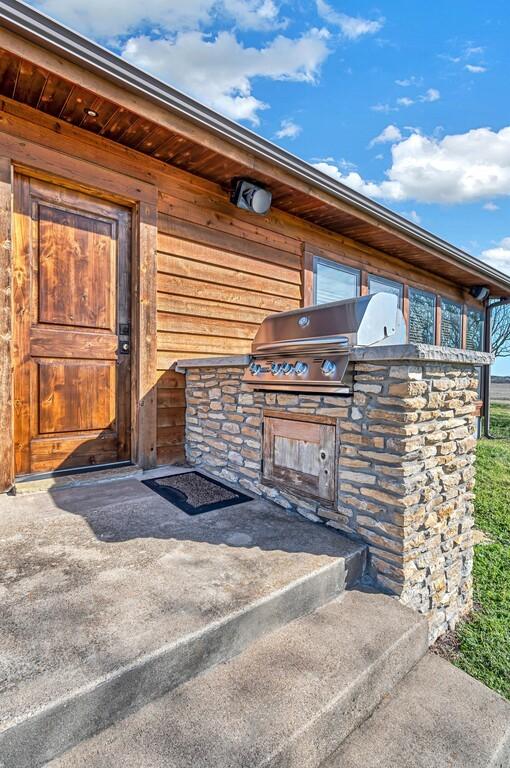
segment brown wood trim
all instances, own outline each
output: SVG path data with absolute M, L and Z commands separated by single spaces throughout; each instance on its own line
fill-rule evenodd
M 157 308 L 155 287 L 157 278 L 157 204 L 140 203 L 136 208 L 133 218 L 135 224 L 134 229 L 135 254 L 133 274 L 134 278 L 133 284 L 134 332 L 133 336 L 134 348 L 135 385 L 133 389 L 132 411 L 136 439 L 132 442 L 136 446 L 134 460 L 144 469 L 155 467 L 157 462 Z
M 369 272 L 365 269 L 361 269 L 360 286 L 360 296 L 367 296 L 369 293 L 368 278 Z
M 436 294 L 436 315 L 435 338 L 435 345 L 440 346 L 441 342 L 441 322 L 442 312 L 441 299 L 441 295 Z
M 303 242 L 302 247 L 303 254 L 302 257 L 302 297 L 303 295 L 302 306 L 310 306 L 314 304 L 314 281 L 315 277 L 314 270 L 314 258 L 310 251 L 306 248 Z
M 302 414 L 285 411 L 280 411 L 269 409 L 263 409 L 263 418 L 273 418 L 284 419 L 303 422 L 311 422 L 320 424 L 335 425 L 337 421 L 335 417 L 317 414 Z
M 466 349 L 467 343 L 467 307 L 465 302 L 462 307 L 462 314 L 461 337 L 461 341 L 462 349 Z
M 30 269 L 29 257 L 30 249 L 30 231 L 29 202 L 30 182 L 28 177 L 16 175 L 13 178 L 13 231 L 12 258 L 13 280 L 13 340 L 12 363 L 15 374 L 13 382 L 14 418 L 13 428 L 15 437 L 14 464 L 15 474 L 25 474 L 30 472 L 30 459 L 29 448 L 31 432 L 30 427 L 30 372 L 29 367 L 30 351 L 29 347 L 30 331 L 30 314 L 25 310 L 30 289 L 29 281 Z
M 11 258 L 12 186 L 12 165 L 10 157 L 0 157 L 0 435 L 0 492 L 8 491 L 12 486 L 14 481 L 14 447 L 13 424 L 12 369 L 12 262 Z
M 409 290 L 409 286 L 407 283 L 403 283 L 403 297 L 402 302 L 403 300 L 402 310 L 404 318 L 405 326 L 408 334 L 409 332 L 409 317 L 410 313 Z

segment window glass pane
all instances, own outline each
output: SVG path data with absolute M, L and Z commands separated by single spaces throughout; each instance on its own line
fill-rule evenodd
M 377 276 L 369 275 L 369 293 L 372 294 L 380 292 L 384 292 L 399 296 L 398 297 L 399 301 L 399 307 L 403 306 L 402 305 L 403 285 L 397 282 Z
M 360 271 L 341 266 L 333 262 L 316 259 L 315 268 L 315 303 L 319 304 L 357 297 L 359 293 Z
M 435 344 L 435 321 L 436 299 L 434 294 L 410 287 L 409 290 L 409 341 L 417 343 Z
M 461 348 L 462 344 L 462 305 L 456 302 L 443 298 L 441 302 L 441 345 L 448 347 Z
M 467 315 L 466 348 L 470 350 L 481 351 L 483 347 L 484 321 L 484 315 L 482 311 L 475 308 L 467 308 Z

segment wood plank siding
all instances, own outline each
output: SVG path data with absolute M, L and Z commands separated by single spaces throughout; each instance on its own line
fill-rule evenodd
M 133 459 L 145 467 L 184 460 L 184 380 L 174 369 L 176 359 L 246 353 L 259 324 L 267 314 L 294 308 L 313 301 L 313 264 L 316 256 L 359 268 L 361 290 L 366 292 L 370 273 L 434 292 L 440 313 L 440 296 L 475 305 L 454 269 L 396 237 L 359 221 L 346 209 L 331 213 L 331 202 L 313 200 L 311 189 L 291 192 L 289 175 L 272 181 L 266 173 L 269 166 L 237 146 L 221 154 L 217 138 L 196 150 L 204 130 L 187 126 L 193 141 L 181 138 L 182 119 L 128 96 L 87 73 L 69 65 L 67 70 L 68 86 L 48 68 L 63 66 L 46 51 L 32 68 L 9 53 L 0 58 L 0 198 L 0 290 L 0 376 L 0 423 L 6 439 L 0 450 L 0 487 L 5 489 L 12 478 L 10 295 L 12 268 L 9 241 L 12 170 L 126 207 L 130 212 L 133 231 L 132 335 L 133 373 L 131 410 Z M 237 209 L 229 201 L 229 180 L 247 169 L 275 192 L 274 205 L 267 215 L 259 216 Z M 38 49 L 26 42 L 18 49 L 35 57 Z M 98 118 L 89 118 L 83 113 L 86 105 L 97 111 Z M 146 119 L 135 116 L 129 107 L 146 110 Z M 93 90 L 101 87 L 110 98 L 101 98 Z M 9 35 L 0 32 L 0 43 L 9 43 Z M 387 242 L 388 253 L 373 244 Z M 404 309 L 407 313 L 407 288 L 404 288 Z M 169 132 L 173 120 L 176 132 Z M 361 240 L 352 239 L 354 230 Z
M 302 302 L 302 248 L 300 239 L 282 235 L 277 226 L 265 228 L 257 220 L 245 221 L 225 199 L 225 194 L 218 190 L 213 194 L 199 194 L 193 187 L 182 182 L 169 193 L 161 193 L 159 202 L 158 233 L 157 321 L 158 333 L 158 458 L 161 463 L 178 457 L 182 449 L 184 414 L 184 383 L 182 375 L 165 373 L 180 358 L 246 353 L 250 351 L 251 341 L 261 321 L 268 313 L 296 308 Z

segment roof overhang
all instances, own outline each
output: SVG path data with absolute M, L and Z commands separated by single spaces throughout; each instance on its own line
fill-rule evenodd
M 4 27 L 24 39 L 67 60 L 133 94 L 151 102 L 173 115 L 216 136 L 224 142 L 260 160 L 260 170 L 250 174 L 266 183 L 279 183 L 275 201 L 277 206 L 308 220 L 443 276 L 467 288 L 477 284 L 487 284 L 495 296 L 510 295 L 510 277 L 392 211 L 349 188 L 292 154 L 248 129 L 232 121 L 130 64 L 123 59 L 18 0 L 0 0 L 0 18 Z M 292 210 L 288 197 L 294 192 L 308 196 L 310 203 Z M 200 173 L 195 164 L 193 172 Z

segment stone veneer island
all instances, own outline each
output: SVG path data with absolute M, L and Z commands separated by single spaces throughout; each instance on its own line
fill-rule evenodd
M 369 551 L 369 572 L 378 586 L 429 618 L 431 643 L 472 609 L 472 589 L 474 469 L 476 441 L 476 408 L 479 366 L 492 362 L 490 354 L 422 345 L 409 345 L 354 349 L 351 358 L 353 386 L 352 396 L 261 391 L 241 382 L 249 356 L 181 361 L 179 368 L 186 371 L 186 447 L 188 463 L 253 492 L 366 543 Z M 269 409 L 295 414 L 333 418 L 336 429 L 336 487 L 334 504 L 327 504 L 266 482 L 262 473 L 262 428 L 265 411 Z

